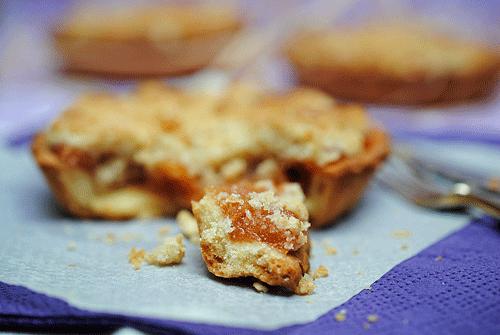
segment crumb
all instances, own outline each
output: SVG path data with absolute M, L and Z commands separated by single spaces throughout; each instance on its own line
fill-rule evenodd
M 312 294 L 316 286 L 314 285 L 312 277 L 308 274 L 306 273 L 302 278 L 299 283 L 298 285 L 297 292 L 295 293 L 302 295 L 308 295 Z
M 116 238 L 115 234 L 111 233 L 107 233 L 103 240 L 105 244 L 111 245 L 115 243 L 116 242 Z
M 314 272 L 313 276 L 312 276 L 314 280 L 315 280 L 319 278 L 328 277 L 329 273 L 328 269 L 324 266 L 322 265 L 321 264 L 315 272 Z
M 366 322 L 363 323 L 363 328 L 366 330 L 370 328 L 370 324 Z
M 391 234 L 393 238 L 400 239 L 408 238 L 411 237 L 412 233 L 408 230 L 394 230 Z
M 67 265 L 67 267 L 72 268 L 78 267 L 77 266 L 77 264 L 73 263 L 71 263 Z
M 345 321 L 346 319 L 347 310 L 343 309 L 340 310 L 340 311 L 336 313 L 334 317 L 336 321 L 341 322 Z
M 407 250 L 409 248 L 407 244 L 402 244 L 400 247 L 401 250 Z
M 179 264 L 182 260 L 184 256 L 185 252 L 183 241 L 183 236 L 179 234 L 173 237 L 169 237 L 164 240 L 163 243 L 158 246 L 150 252 L 145 253 L 145 259 L 147 263 L 151 265 L 164 266 L 168 265 Z
M 359 250 L 355 249 L 352 251 L 352 255 L 355 256 L 359 255 Z
M 140 269 L 145 257 L 145 250 L 141 248 L 142 249 L 136 249 L 134 246 L 130 251 L 128 256 L 129 262 L 133 266 L 135 270 L 139 270 Z
M 131 233 L 125 233 L 120 239 L 124 241 L 125 242 L 136 241 L 140 241 L 142 237 L 141 236 L 140 234 L 129 232 Z
M 488 187 L 494 191 L 498 192 L 499 190 L 500 192 L 500 178 L 496 178 L 494 177 L 490 179 L 489 179 L 487 183 Z
M 253 285 L 254 288 L 257 292 L 262 293 L 267 293 L 268 291 L 268 287 L 259 282 L 254 282 Z
M 363 274 L 363 272 L 359 271 L 356 273 L 358 276 L 362 276 Z
M 195 218 L 188 210 L 182 210 L 177 214 L 176 221 L 181 231 L 184 235 L 191 243 L 195 244 L 199 244 L 200 240 L 198 229 L 198 225 Z
M 368 322 L 373 323 L 377 322 L 379 319 L 378 315 L 374 314 L 369 314 L 367 318 Z
M 171 227 L 168 226 L 164 226 L 162 227 L 158 230 L 158 234 L 160 237 L 164 237 L 164 236 L 168 235 L 169 231 L 170 233 Z
M 443 260 L 443 256 L 440 255 L 436 257 L 435 260 L 436 261 L 442 261 Z
M 312 299 L 308 299 L 307 298 L 306 303 L 311 304 L 313 303 L 313 300 Z
M 325 247 L 326 254 L 329 255 L 336 255 L 337 253 L 337 249 L 334 247 L 329 246 Z
M 69 241 L 66 247 L 67 250 L 70 251 L 75 251 L 77 247 L 77 245 L 75 241 Z

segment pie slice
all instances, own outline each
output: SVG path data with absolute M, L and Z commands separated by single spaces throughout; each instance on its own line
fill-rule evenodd
M 241 183 L 213 188 L 209 188 L 201 200 L 192 203 L 193 213 L 199 226 L 201 252 L 209 271 L 219 277 L 227 278 L 252 277 L 272 286 L 282 286 L 299 294 L 303 292 L 299 284 L 309 269 L 309 254 L 310 246 L 308 231 L 310 225 L 302 191 L 300 185 L 295 183 L 286 183 L 276 186 L 270 181 L 263 180 L 253 183 Z

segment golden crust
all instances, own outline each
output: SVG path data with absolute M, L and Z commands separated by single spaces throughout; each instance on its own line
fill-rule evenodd
M 497 53 L 484 47 L 465 42 L 457 41 L 411 27 L 410 26 L 370 26 L 358 30 L 305 33 L 298 36 L 290 42 L 287 51 L 289 59 L 293 65 L 301 82 L 309 86 L 320 88 L 339 98 L 379 103 L 406 104 L 418 104 L 451 102 L 481 97 L 490 94 L 495 88 L 500 67 L 500 59 Z
M 92 202 L 98 195 L 107 196 L 105 195 L 113 196 L 113 192 L 98 194 L 88 186 L 79 187 L 79 182 L 86 183 L 89 177 L 86 171 L 75 166 L 72 166 L 63 161 L 48 148 L 43 134 L 39 134 L 35 138 L 32 144 L 32 152 L 52 191 L 59 204 L 67 212 L 72 215 L 82 218 L 96 219 L 119 220 L 130 219 L 136 217 L 147 217 L 168 216 L 173 215 L 179 211 L 180 207 L 165 194 L 161 195 L 142 187 L 129 186 L 125 192 L 130 192 L 131 197 L 135 196 L 137 200 L 128 208 L 124 208 L 127 206 L 116 207 L 112 204 L 105 206 L 107 204 L 95 206 Z M 112 198 L 110 201 L 114 203 Z
M 61 55 L 66 69 L 72 71 L 121 76 L 173 75 L 194 71 L 206 65 L 240 28 L 242 24 L 236 13 L 229 8 L 210 8 L 202 6 L 162 6 L 164 7 L 139 8 L 134 11 L 107 12 L 103 14 L 99 12 L 81 11 L 69 17 L 54 33 L 55 45 Z
M 73 106 L 33 141 L 33 154 L 60 203 L 75 216 L 123 219 L 148 216 L 171 215 L 183 208 L 189 208 L 191 200 L 199 199 L 205 186 L 236 182 L 240 180 L 270 178 L 279 181 L 291 180 L 300 183 L 305 192 L 313 226 L 325 225 L 355 205 L 378 165 L 385 159 L 389 150 L 389 141 L 386 134 L 371 127 L 359 107 L 339 105 L 325 95 L 312 91 L 299 91 L 283 96 L 270 97 L 266 95 L 235 92 L 236 88 L 230 89 L 226 96 L 215 97 L 195 96 L 153 84 L 147 84 L 132 95 L 118 97 L 102 95 L 85 98 Z
M 198 202 L 193 202 L 193 213 L 197 220 L 201 238 L 200 243 L 202 254 L 209 271 L 215 275 L 224 278 L 253 277 L 269 285 L 286 287 L 298 294 L 303 294 L 299 288 L 299 284 L 304 275 L 309 271 L 309 263 L 310 243 L 307 230 L 309 226 L 306 218 L 302 217 L 300 208 L 294 212 L 290 210 L 293 206 L 288 208 L 287 203 L 304 200 L 302 194 L 294 194 L 286 199 L 281 199 L 282 195 L 280 189 L 266 183 L 264 188 L 259 188 L 262 183 L 258 182 L 250 186 L 255 187 L 247 190 L 248 184 L 241 186 L 237 185 L 219 190 L 208 190 L 204 197 Z M 226 212 L 224 208 L 225 204 L 237 201 L 238 211 L 244 212 L 248 213 L 242 217 L 241 213 Z M 285 184 L 277 187 L 285 188 L 291 186 Z M 280 235 L 282 240 L 275 238 Z

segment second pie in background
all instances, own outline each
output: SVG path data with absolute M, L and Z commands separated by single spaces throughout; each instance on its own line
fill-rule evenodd
M 372 24 L 361 27 L 326 31 L 303 32 L 289 42 L 287 50 L 288 57 L 294 68 L 301 83 L 322 89 L 337 97 L 349 100 L 387 104 L 403 104 L 453 103 L 489 95 L 494 89 L 498 78 L 499 62 L 499 54 L 483 46 L 445 36 L 411 25 Z
M 206 66 L 221 49 L 242 26 L 242 22 L 233 8 L 196 5 L 182 6 L 162 6 L 121 9 L 82 9 L 69 16 L 57 28 L 54 34 L 56 48 L 61 56 L 65 70 L 96 74 L 128 77 L 181 74 L 194 71 Z

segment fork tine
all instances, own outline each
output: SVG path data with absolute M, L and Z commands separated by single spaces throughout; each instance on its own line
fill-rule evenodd
M 447 163 L 441 160 L 430 157 L 426 157 L 422 152 L 415 151 L 409 148 L 399 146 L 394 149 L 393 155 L 398 157 L 407 163 L 414 171 L 421 172 L 428 176 L 437 177 L 439 181 L 453 184 L 457 182 L 465 182 L 471 185 L 477 186 L 496 195 L 500 195 L 500 190 L 491 184 L 491 180 L 495 180 L 495 176 L 488 174 L 481 174 L 480 172 L 469 170 L 465 168 Z
M 401 195 L 413 201 L 427 197 L 434 197 L 442 194 L 442 190 L 440 190 L 433 185 L 423 180 L 414 173 L 405 162 L 399 159 L 392 157 L 383 169 L 377 176 L 378 181 L 399 193 Z

